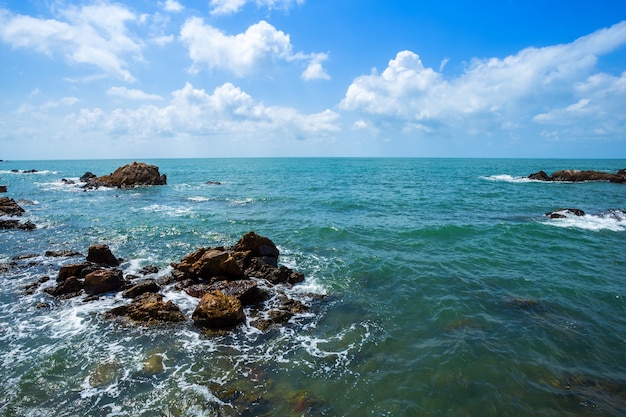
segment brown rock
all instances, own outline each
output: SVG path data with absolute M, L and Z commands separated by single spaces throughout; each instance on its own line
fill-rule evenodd
M 116 187 L 120 188 L 149 185 L 166 185 L 166 175 L 161 175 L 157 166 L 134 162 L 117 169 L 112 173 L 106 176 L 98 177 L 95 181 L 104 186 L 109 187 Z
M 43 290 L 56 298 L 69 298 L 77 296 L 81 293 L 84 287 L 84 281 L 79 278 L 75 276 L 70 276 L 61 283 L 59 283 L 56 287 L 52 288 L 47 288 Z
M 188 276 L 208 279 L 216 277 L 223 279 L 238 279 L 243 277 L 243 271 L 231 254 L 221 248 L 201 248 L 195 252 L 184 257 L 179 264 L 173 263 L 172 266 L 176 269 L 183 272 Z
M 103 265 L 116 266 L 120 264 L 120 262 L 112 253 L 107 245 L 103 244 L 94 244 L 89 247 L 88 254 L 86 259 L 87 261 Z
M 118 307 L 111 310 L 105 315 L 108 317 L 116 317 L 123 316 L 130 320 L 146 324 L 156 324 L 160 322 L 180 322 L 186 319 L 178 307 L 171 301 L 163 302 L 163 295 L 154 293 L 144 293 L 133 300 L 130 304 Z
M 119 269 L 101 269 L 90 273 L 85 276 L 85 292 L 90 295 L 95 295 L 120 290 L 124 282 L 122 271 Z
M 0 215 L 15 216 L 20 216 L 26 211 L 21 207 L 20 207 L 16 201 L 11 198 L 7 197 L 0 197 Z
M 193 313 L 192 318 L 195 324 L 201 327 L 210 328 L 226 328 L 233 327 L 244 321 L 245 318 L 241 302 L 235 297 L 226 295 L 219 291 L 214 291 L 203 296 Z
M 254 257 L 260 257 L 267 263 L 272 266 L 277 266 L 277 262 L 279 255 L 279 251 L 276 246 L 269 238 L 257 235 L 255 232 L 251 231 L 243 236 L 232 249 L 237 252 L 250 252 L 250 255 Z
M 122 292 L 122 296 L 126 298 L 135 298 L 145 293 L 157 293 L 160 289 L 155 280 L 151 279 L 147 279 L 133 284 L 133 286 Z
M 7 191 L 7 186 L 5 185 L 0 185 L 0 193 L 6 193 Z

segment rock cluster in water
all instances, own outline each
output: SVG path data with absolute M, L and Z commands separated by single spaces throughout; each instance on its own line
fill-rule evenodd
M 16 201 L 8 197 L 0 197 L 0 216 L 16 217 L 20 217 L 25 211 Z M 0 229 L 11 229 L 32 230 L 36 229 L 36 225 L 30 221 L 22 222 L 16 219 L 7 219 L 9 220 L 0 219 Z
M 98 177 L 94 174 L 90 172 L 85 173 L 79 180 L 85 183 L 82 188 L 89 189 L 95 189 L 102 187 L 122 188 L 139 186 L 156 185 L 166 185 L 166 174 L 160 174 L 158 166 L 143 163 L 133 162 L 115 170 L 114 172 L 108 175 Z
M 85 301 L 96 299 L 104 294 L 121 292 L 123 298 L 129 298 L 130 302 L 114 308 L 106 313 L 107 318 L 121 318 L 127 321 L 150 325 L 158 323 L 187 321 L 186 317 L 171 300 L 166 302 L 160 291 L 166 284 L 199 300 L 191 318 L 196 326 L 208 329 L 230 329 L 249 319 L 250 324 L 263 331 L 273 326 L 287 323 L 295 314 L 307 312 L 308 308 L 303 302 L 290 298 L 283 290 L 304 280 L 304 274 L 278 264 L 279 251 L 272 240 L 249 231 L 232 247 L 201 248 L 185 256 L 180 262 L 172 263 L 172 273 L 158 280 L 145 278 L 144 276 L 158 272 L 157 267 L 149 266 L 138 272 L 144 277 L 125 275 L 119 267 L 122 261 L 114 256 L 107 245 L 95 244 L 90 247 L 85 261 L 61 266 L 58 273 L 55 286 L 43 290 L 56 298 L 64 299 L 85 295 Z M 251 316 L 247 318 L 244 307 L 251 307 Z
M 528 176 L 529 179 L 542 181 L 573 182 L 598 181 L 604 181 L 616 183 L 626 183 L 626 169 L 621 169 L 614 173 L 610 173 L 592 170 L 559 170 L 550 175 L 543 171 L 536 172 Z

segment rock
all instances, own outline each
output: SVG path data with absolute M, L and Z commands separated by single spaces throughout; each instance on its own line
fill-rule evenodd
M 94 181 L 103 186 L 120 188 L 150 185 L 166 185 L 166 174 L 161 175 L 157 166 L 142 163 L 132 162 L 132 163 L 119 168 L 109 175 L 90 180 L 87 184 Z
M 214 291 L 203 296 L 193 313 L 192 318 L 195 324 L 201 327 L 210 328 L 226 328 L 233 327 L 245 320 L 243 307 L 240 301 L 235 297 L 223 294 L 221 291 Z
M 255 232 L 251 231 L 243 236 L 232 249 L 237 252 L 250 252 L 251 256 L 255 257 L 259 257 L 263 259 L 265 263 L 275 267 L 277 266 L 277 262 L 279 255 L 279 250 L 269 238 L 257 235 Z
M 186 274 L 187 278 L 196 278 L 209 279 L 213 278 L 222 279 L 240 279 L 244 277 L 242 269 L 233 256 L 228 252 L 222 248 L 200 248 L 195 252 L 184 257 L 180 263 L 172 263 L 172 267 Z
M 258 304 L 268 299 L 269 295 L 263 290 L 259 288 L 256 282 L 248 279 L 243 280 L 225 281 L 219 281 L 212 284 L 195 284 L 185 288 L 185 292 L 192 297 L 201 298 L 207 293 L 219 291 L 226 295 L 235 297 L 245 306 Z
M 66 179 L 67 178 L 64 178 L 60 181 L 64 184 L 69 185 L 74 185 L 75 183 L 75 181 Z
M 159 268 L 156 266 L 150 265 L 146 265 L 148 266 L 145 266 L 138 271 L 138 273 L 142 275 L 155 274 L 159 272 Z
M 23 223 L 17 220 L 0 220 L 0 230 L 18 229 L 23 230 L 36 230 L 36 225 L 30 221 L 27 221 Z
M 288 284 L 292 285 L 304 281 L 304 275 L 300 272 L 296 272 L 286 266 L 274 267 L 254 259 L 253 259 L 245 272 L 247 276 L 253 277 L 266 280 L 275 285 L 278 284 Z
M 115 308 L 106 313 L 106 317 L 124 317 L 132 321 L 150 325 L 162 322 L 180 322 L 186 319 L 178 307 L 171 301 L 163 302 L 163 295 L 152 293 L 144 293 L 136 298 L 129 304 Z
M 16 203 L 12 198 L 6 197 L 2 197 L 0 200 L 0 215 L 13 216 L 21 216 L 26 211 Z
M 205 184 L 210 185 L 220 185 L 222 184 L 218 181 L 208 181 L 206 182 L 205 183 Z
M 89 247 L 87 258 L 87 261 L 103 265 L 113 266 L 117 266 L 121 263 L 112 253 L 107 245 L 103 244 L 94 244 Z
M 567 213 L 570 213 L 576 216 L 584 216 L 585 212 L 582 210 L 574 208 L 565 208 L 563 209 L 559 209 L 553 212 L 547 212 L 546 215 L 547 216 L 554 219 L 561 218 L 565 218 L 567 217 Z
M 83 255 L 79 252 L 71 250 L 62 250 L 54 251 L 56 250 L 45 251 L 45 256 L 48 257 L 68 257 L 77 256 L 81 256 Z
M 69 298 L 77 296 L 81 293 L 85 285 L 84 281 L 79 278 L 75 276 L 70 276 L 62 282 L 57 285 L 56 287 L 43 289 L 45 292 L 55 297 L 60 298 Z
M 616 183 L 626 183 L 626 169 L 621 169 L 614 173 L 610 173 L 593 170 L 573 170 L 559 170 L 555 172 L 549 177 L 544 171 L 540 171 L 529 176 L 528 178 L 543 181 L 576 182 L 597 181 L 604 181 Z
M 0 193 L 6 193 L 7 191 L 7 186 L 5 185 L 0 185 Z
M 79 181 L 82 182 L 86 183 L 93 179 L 97 178 L 98 177 L 94 174 L 88 171 L 79 178 Z
M 135 298 L 145 293 L 157 293 L 160 289 L 155 280 L 151 279 L 148 279 L 135 283 L 129 288 L 121 293 L 124 298 Z
M 119 290 L 125 282 L 121 270 L 116 268 L 114 269 L 103 269 L 97 270 L 86 275 L 84 286 L 85 292 L 89 295 L 96 295 Z
M 528 176 L 529 179 L 543 181 L 550 181 L 552 180 L 550 176 L 546 173 L 544 171 L 540 171 L 536 173 L 534 173 Z

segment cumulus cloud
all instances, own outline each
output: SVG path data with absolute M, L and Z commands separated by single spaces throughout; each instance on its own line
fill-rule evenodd
M 197 137 L 220 134 L 229 134 L 237 136 L 256 135 L 261 131 L 266 135 L 280 132 L 281 136 L 288 135 L 297 138 L 321 137 L 340 130 L 337 124 L 339 115 L 330 110 L 308 115 L 303 114 L 292 108 L 264 105 L 255 101 L 252 97 L 231 83 L 226 83 L 218 87 L 210 95 L 202 89 L 195 89 L 189 82 L 181 89 L 173 92 L 171 101 L 166 106 L 145 105 L 135 109 L 118 109 L 108 112 L 98 108 L 82 110 L 73 117 L 76 125 L 81 128 L 102 129 L 120 134 L 142 135 L 147 137 L 184 135 Z
M 538 123 L 583 123 L 587 118 L 591 123 L 603 114 L 614 122 L 612 126 L 624 130 L 623 123 L 616 120 L 623 112 L 619 111 L 612 114 L 610 110 L 626 99 L 626 78 L 624 74 L 618 77 L 598 72 L 596 64 L 600 56 L 626 44 L 626 21 L 580 38 L 571 43 L 539 48 L 527 48 L 506 58 L 475 59 L 470 62 L 463 73 L 447 80 L 440 72 L 424 66 L 419 56 L 411 51 L 400 51 L 381 73 L 376 72 L 353 79 L 339 108 L 356 112 L 373 120 L 393 120 L 405 128 L 416 126 L 422 130 L 439 131 L 446 128 L 464 128 L 469 132 L 479 133 L 488 129 L 512 129 L 521 122 Z
M 129 89 L 125 87 L 111 87 L 107 92 L 108 95 L 135 100 L 162 100 L 161 96 L 154 94 L 149 94 L 137 89 Z
M 183 10 L 184 10 L 184 6 L 182 4 L 175 0 L 166 0 L 163 6 L 164 10 L 165 10 L 169 12 L 179 12 Z
M 16 48 L 30 49 L 52 57 L 59 54 L 69 63 L 93 65 L 108 74 L 126 81 L 134 81 L 134 77 L 128 69 L 128 58 L 141 59 L 142 42 L 132 37 L 126 27 L 126 22 L 138 20 L 129 9 L 117 4 L 98 3 L 93 5 L 71 6 L 58 11 L 59 19 L 47 19 L 15 14 L 0 8 L 0 40 Z
M 204 23 L 201 18 L 194 17 L 187 20 L 181 29 L 180 38 L 188 48 L 189 55 L 193 63 L 190 71 L 197 73 L 202 68 L 226 70 L 241 78 L 265 66 L 271 65 L 277 61 L 291 62 L 296 61 L 309 61 L 309 66 L 302 75 L 303 79 L 308 80 L 318 78 L 329 78 L 321 64 L 327 58 L 327 54 L 317 54 L 293 53 L 293 49 L 289 35 L 284 33 L 265 21 L 261 21 L 250 26 L 245 32 L 234 35 L 228 35 L 213 26 Z
M 289 9 L 295 4 L 299 5 L 304 3 L 304 0 L 210 0 L 210 6 L 211 14 L 216 15 L 220 15 L 233 14 L 238 12 L 248 3 L 255 3 L 258 7 L 262 7 L 270 9 Z

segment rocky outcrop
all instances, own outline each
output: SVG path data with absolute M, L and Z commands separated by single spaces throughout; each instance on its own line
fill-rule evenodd
M 81 181 L 85 182 L 83 188 L 90 189 L 102 187 L 125 188 L 139 186 L 162 185 L 166 185 L 166 174 L 160 174 L 158 167 L 144 163 L 133 162 L 117 169 L 111 174 L 99 177 L 95 177 L 93 173 L 87 172 L 81 177 Z
M 26 211 L 21 207 L 20 207 L 16 201 L 11 198 L 7 197 L 2 197 L 0 200 L 0 215 L 13 216 L 21 216 Z
M 117 307 L 107 312 L 105 316 L 109 318 L 121 317 L 131 321 L 143 324 L 150 325 L 167 322 L 180 322 L 185 321 L 185 316 L 175 304 L 171 301 L 163 302 L 163 295 L 154 293 L 144 293 L 136 298 L 129 304 Z
M 0 193 L 6 193 L 7 191 L 7 186 L 5 185 L 0 185 Z
M 626 183 L 626 169 L 621 169 L 614 173 L 610 173 L 592 170 L 560 170 L 555 172 L 551 175 L 546 174 L 543 170 L 529 175 L 529 179 L 544 181 L 571 182 L 603 181 L 617 183 Z
M 206 329 L 226 329 L 235 327 L 249 318 L 252 324 L 263 331 L 289 322 L 293 316 L 309 310 L 305 304 L 288 296 L 285 290 L 304 279 L 304 275 L 278 263 L 279 250 L 270 239 L 251 232 L 243 236 L 233 247 L 201 248 L 183 257 L 180 262 L 170 264 L 173 269 L 170 274 L 157 280 L 141 278 L 134 275 L 123 276 L 119 259 L 113 255 L 107 245 L 97 244 L 91 245 L 85 261 L 61 266 L 56 279 L 57 285 L 43 290 L 53 296 L 62 299 L 86 294 L 85 302 L 107 293 L 122 292 L 122 297 L 133 299 L 130 303 L 115 308 L 107 313 L 106 317 L 124 318 L 130 321 L 148 324 L 185 320 L 184 315 L 172 301 L 163 302 L 162 287 L 182 291 L 199 299 L 191 318 L 196 326 Z M 158 267 L 147 266 L 136 272 L 142 275 L 158 273 Z

